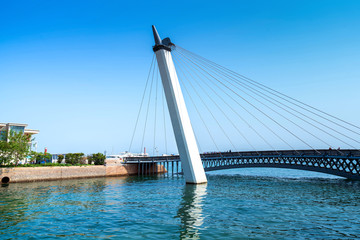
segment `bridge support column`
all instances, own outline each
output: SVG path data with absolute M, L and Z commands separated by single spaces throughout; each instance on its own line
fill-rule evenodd
M 202 183 L 206 183 L 207 181 L 204 169 L 202 164 L 194 134 L 190 121 L 185 103 L 180 86 L 171 53 L 171 46 L 173 45 L 168 38 L 161 40 L 157 32 L 156 28 L 152 25 L 155 41 L 155 45 L 153 49 L 156 55 L 157 60 L 164 90 L 169 111 L 175 137 L 183 169 L 184 169 L 184 176 L 187 183 L 197 184 Z

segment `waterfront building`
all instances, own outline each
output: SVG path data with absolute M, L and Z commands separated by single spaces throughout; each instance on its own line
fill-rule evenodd
M 29 129 L 25 128 L 29 125 L 28 124 L 12 123 L 0 123 L 0 140 L 6 141 L 8 140 L 7 137 L 9 135 L 10 131 L 13 131 L 17 133 L 21 132 L 26 135 L 30 136 L 30 139 L 32 139 L 32 136 L 39 133 L 39 130 Z M 33 142 L 29 142 L 29 144 L 33 145 Z
M 39 133 L 39 130 L 29 129 L 25 128 L 29 125 L 28 124 L 12 123 L 0 123 L 0 141 L 9 141 L 8 137 L 11 131 L 18 133 L 22 133 L 25 135 L 29 136 L 30 141 L 29 142 L 30 150 L 32 150 L 32 147 L 35 147 L 35 152 L 36 150 L 37 142 L 33 141 L 31 140 L 33 140 L 32 136 Z M 19 161 L 20 164 L 27 163 L 29 157 L 26 158 Z

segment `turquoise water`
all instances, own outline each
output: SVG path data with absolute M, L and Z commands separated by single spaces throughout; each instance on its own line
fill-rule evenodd
M 353 239 L 360 236 L 360 183 L 318 174 L 310 174 L 299 171 L 284 171 L 277 169 L 243 169 L 221 171 L 208 174 L 208 185 L 185 185 L 183 177 L 134 177 L 100 178 L 3 185 L 0 189 L 0 239 L 211 239 Z

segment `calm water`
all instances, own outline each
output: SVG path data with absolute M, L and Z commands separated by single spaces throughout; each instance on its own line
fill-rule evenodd
M 140 178 L 136 177 L 118 178 L 102 178 L 32 183 L 12 184 L 0 187 L 0 239 L 173 239 L 354 239 L 360 236 L 360 182 L 352 182 L 337 178 L 328 178 L 324 175 L 309 174 L 298 171 L 286 171 L 270 169 L 243 169 L 217 172 L 208 175 L 208 185 L 185 185 L 183 177 L 157 177 Z

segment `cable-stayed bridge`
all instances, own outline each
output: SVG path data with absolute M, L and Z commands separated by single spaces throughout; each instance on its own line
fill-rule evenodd
M 155 40 L 154 55 L 149 72 L 129 149 L 130 152 L 134 144 L 139 145 L 141 151 L 145 146 L 153 152 L 151 157 L 126 158 L 128 164 L 139 164 L 139 173 L 154 173 L 154 164 L 168 164 L 172 173 L 184 172 L 187 182 L 192 183 L 206 182 L 206 176 L 201 172 L 231 168 L 256 167 L 275 167 L 300 169 L 327 173 L 352 179 L 360 180 L 360 155 L 359 146 L 360 127 L 294 98 L 237 73 L 172 43 L 169 38 L 161 39 L 153 26 Z M 171 135 L 175 137 L 179 155 L 171 156 L 156 156 L 160 153 L 167 153 Z M 168 133 L 169 117 L 174 135 Z M 169 110 L 169 116 L 165 110 L 165 99 Z M 164 91 L 159 90 L 161 78 Z M 200 152 L 209 152 L 209 148 L 211 153 L 198 154 Z M 259 149 L 271 149 L 266 152 Z M 164 143 L 160 144 L 159 136 Z M 205 140 L 207 146 L 202 145 Z M 337 97 L 334 93 L 331 97 Z M 188 112 L 191 117 L 191 124 Z

